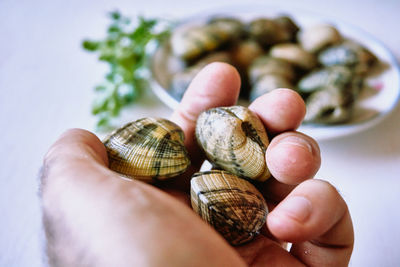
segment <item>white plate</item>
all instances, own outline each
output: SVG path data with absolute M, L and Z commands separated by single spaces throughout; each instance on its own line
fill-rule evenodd
M 262 6 L 252 8 L 240 7 L 226 8 L 223 13 L 219 11 L 210 12 L 189 18 L 183 21 L 180 25 L 197 24 L 203 23 L 212 16 L 227 16 L 236 17 L 244 21 L 248 21 L 256 17 L 274 17 L 278 15 L 289 15 L 301 28 L 310 26 L 321 22 L 333 24 L 340 32 L 345 37 L 355 40 L 365 46 L 377 56 L 384 66 L 384 70 L 380 72 L 378 76 L 368 78 L 367 83 L 370 88 L 366 88 L 361 96 L 357 101 L 355 105 L 353 118 L 348 123 L 337 125 L 302 125 L 299 130 L 300 131 L 311 136 L 320 141 L 357 133 L 376 125 L 393 110 L 400 98 L 400 68 L 395 58 L 385 45 L 375 38 L 361 29 L 338 20 L 324 17 L 308 12 L 303 11 L 274 8 Z M 178 101 L 171 96 L 168 91 L 169 69 L 178 67 L 174 61 L 169 57 L 165 47 L 161 47 L 154 55 L 152 63 L 152 71 L 154 79 L 152 85 L 153 90 L 158 97 L 171 108 L 174 109 L 178 106 Z

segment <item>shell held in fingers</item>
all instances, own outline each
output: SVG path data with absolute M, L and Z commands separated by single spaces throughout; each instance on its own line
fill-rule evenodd
M 265 154 L 269 141 L 266 131 L 262 123 L 255 113 L 244 107 L 240 106 L 232 106 L 230 107 L 220 107 L 207 110 L 199 115 L 196 125 L 196 137 L 198 143 L 205 153 L 210 162 L 219 168 L 223 169 L 243 178 L 261 181 L 265 181 L 271 176 L 266 164 Z
M 108 155 L 110 169 L 115 171 L 126 177 L 149 182 L 156 180 L 161 180 L 174 177 L 182 173 L 189 167 L 190 163 L 186 149 L 184 146 L 184 134 L 180 127 L 168 120 L 157 118 L 144 118 L 133 122 L 129 123 L 115 131 L 103 141 Z
M 261 193 L 249 182 L 227 172 L 218 170 L 215 170 L 206 172 L 194 174 L 191 180 L 191 199 L 192 207 L 200 216 L 217 230 L 227 241 L 233 245 L 239 245 L 248 241 L 254 238 L 265 223 L 266 217 L 268 213 L 267 205 Z

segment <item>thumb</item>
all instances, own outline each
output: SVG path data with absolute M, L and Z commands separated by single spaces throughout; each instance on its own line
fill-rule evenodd
M 327 182 L 321 180 L 313 179 L 304 182 L 299 185 L 268 215 L 267 222 L 268 227 L 272 234 L 281 240 L 292 242 L 291 254 L 296 257 L 308 266 L 347 266 L 352 252 L 354 241 L 354 236 L 351 218 L 346 203 L 335 188 Z

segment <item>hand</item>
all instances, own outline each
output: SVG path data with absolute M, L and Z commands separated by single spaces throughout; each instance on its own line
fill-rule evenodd
M 353 247 L 353 231 L 351 219 L 346 204 L 335 188 L 326 182 L 312 178 L 320 166 L 319 147 L 313 139 L 295 131 L 305 114 L 304 102 L 296 92 L 285 89 L 278 89 L 255 100 L 250 107 L 261 119 L 269 132 L 275 135 L 267 150 L 267 163 L 274 178 L 269 179 L 261 190 L 266 198 L 271 211 L 267 218 L 267 226 L 256 239 L 242 246 L 233 247 L 191 210 L 188 193 L 188 182 L 192 173 L 197 170 L 203 160 L 194 139 L 195 120 L 200 112 L 211 107 L 234 105 L 237 99 L 240 85 L 239 75 L 233 67 L 222 63 L 213 63 L 201 71 L 193 81 L 177 111 L 170 118 L 183 128 L 186 138 L 185 142 L 193 164 L 192 169 L 177 179 L 160 183 L 155 186 L 136 181 L 123 179 L 107 168 L 108 162 L 105 148 L 97 137 L 89 132 L 77 129 L 67 131 L 50 149 L 45 158 L 42 170 L 42 189 L 43 219 L 48 243 L 47 250 L 50 264 L 56 266 L 276 266 L 347 266 Z M 282 247 L 283 242 L 293 242 L 289 252 Z

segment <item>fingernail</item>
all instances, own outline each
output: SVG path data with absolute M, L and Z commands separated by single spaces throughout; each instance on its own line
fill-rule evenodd
M 280 144 L 286 144 L 298 146 L 308 150 L 309 152 L 313 153 L 313 147 L 308 141 L 303 138 L 297 136 L 291 135 L 289 135 L 280 140 Z
M 288 216 L 297 221 L 302 222 L 306 221 L 309 216 L 310 216 L 312 208 L 311 202 L 306 198 L 301 196 L 293 196 L 286 199 L 276 208 L 279 213 L 283 213 Z

